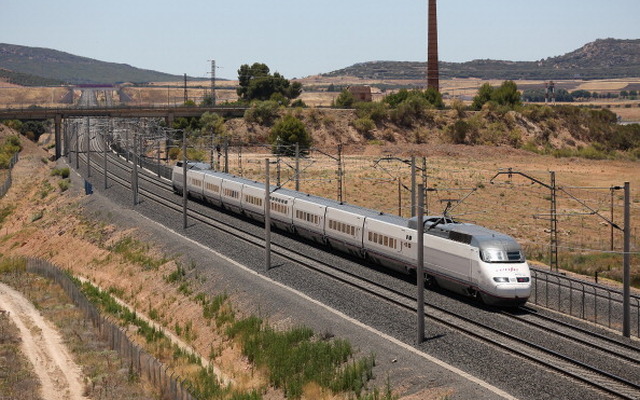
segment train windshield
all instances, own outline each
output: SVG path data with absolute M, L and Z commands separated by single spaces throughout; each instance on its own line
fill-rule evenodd
M 481 251 L 481 257 L 483 261 L 490 263 L 519 263 L 525 261 L 524 254 L 520 250 L 512 251 L 506 251 L 498 249 L 485 249 Z

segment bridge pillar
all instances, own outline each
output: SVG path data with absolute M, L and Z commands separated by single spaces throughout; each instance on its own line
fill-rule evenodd
M 165 116 L 165 120 L 168 127 L 171 127 L 174 121 L 174 113 L 172 112 L 170 112 Z
M 55 131 L 55 158 L 56 160 L 60 158 L 61 156 L 61 144 L 62 142 L 61 137 L 61 133 L 62 115 L 60 114 L 56 114 L 54 119 Z

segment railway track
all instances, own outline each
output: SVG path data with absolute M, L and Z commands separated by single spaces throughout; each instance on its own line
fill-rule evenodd
M 589 387 L 615 398 L 640 399 L 640 372 L 634 378 L 626 378 L 571 356 L 560 350 L 552 348 L 478 320 L 453 313 L 434 304 L 425 303 L 428 319 L 516 357 L 528 360 L 547 369 L 571 378 Z M 565 340 L 588 351 L 595 352 L 606 358 L 613 358 L 625 368 L 640 371 L 640 347 L 612 339 L 560 321 L 543 316 L 528 307 L 522 307 L 523 315 L 503 311 L 496 314 L 516 322 L 520 327 L 542 333 L 553 338 Z M 409 313 L 416 313 L 416 297 L 403 291 L 393 289 L 321 261 L 312 259 L 298 251 L 272 243 L 272 252 L 277 256 L 391 304 Z M 173 195 L 169 184 L 153 176 L 148 176 L 140 170 L 140 179 L 159 191 L 140 188 L 140 195 L 175 212 L 182 213 L 182 206 L 178 196 Z M 262 237 L 248 233 L 199 211 L 189 209 L 188 217 L 234 237 L 256 248 L 264 249 L 264 241 Z M 110 154 L 109 162 L 120 169 L 126 177 L 131 173 L 131 164 Z M 109 171 L 109 179 L 126 188 L 130 188 L 130 181 Z M 92 160 L 92 164 L 103 166 L 102 161 Z

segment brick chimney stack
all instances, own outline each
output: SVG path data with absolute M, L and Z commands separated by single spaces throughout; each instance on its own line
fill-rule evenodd
M 428 0 L 428 49 L 427 72 L 427 84 L 428 88 L 434 88 L 439 91 L 439 76 L 438 53 L 438 38 L 437 23 L 436 0 Z

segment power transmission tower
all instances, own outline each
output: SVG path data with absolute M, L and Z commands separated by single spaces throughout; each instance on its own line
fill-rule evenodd
M 186 104 L 188 100 L 188 96 L 187 81 L 187 75 L 185 72 L 184 77 L 184 103 Z
M 216 95 L 215 91 L 216 75 L 216 62 L 215 60 L 211 60 L 211 93 L 212 105 L 215 106 L 216 104 Z

